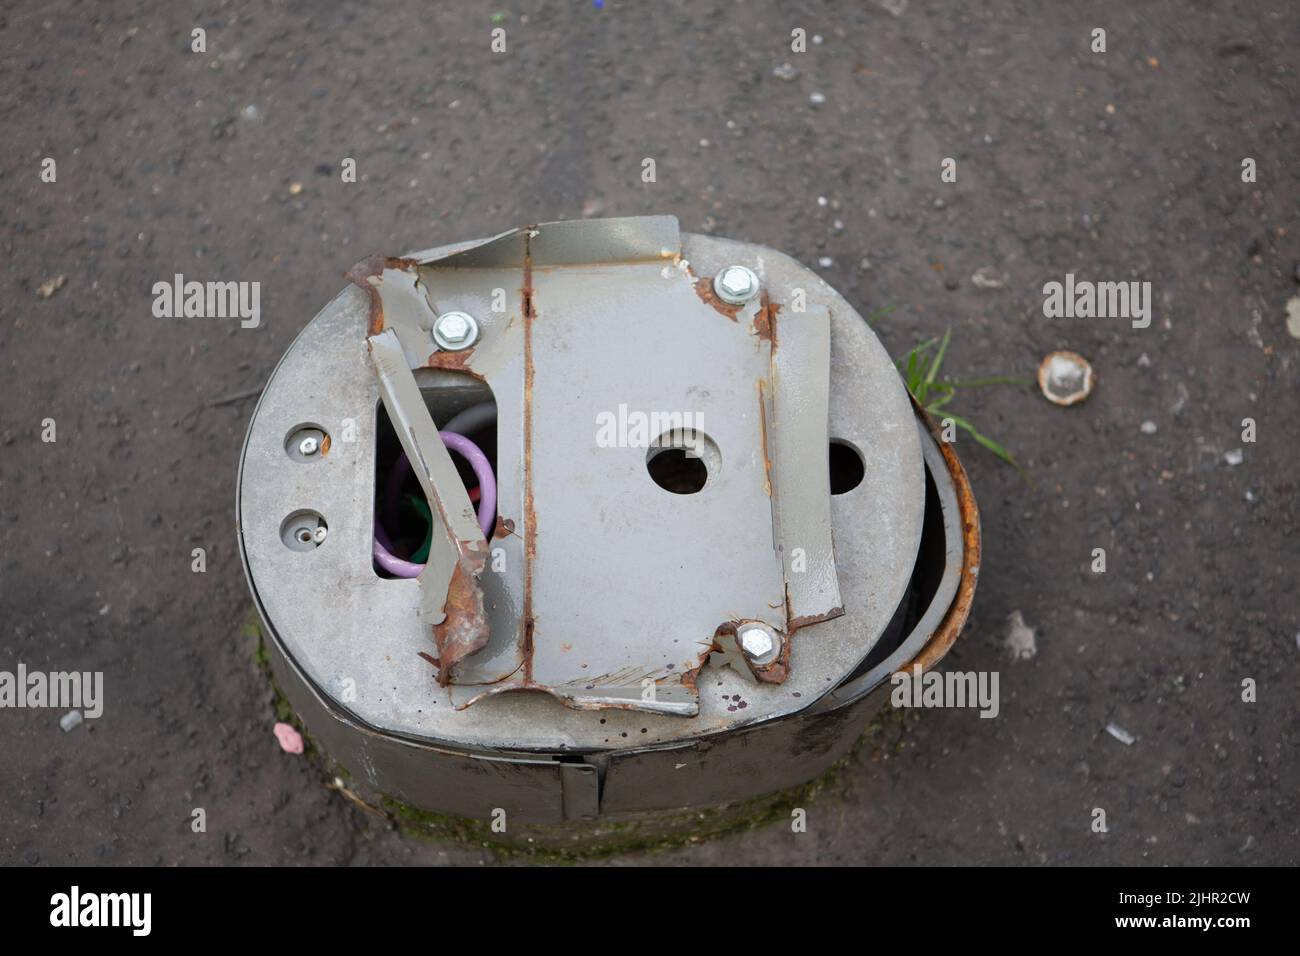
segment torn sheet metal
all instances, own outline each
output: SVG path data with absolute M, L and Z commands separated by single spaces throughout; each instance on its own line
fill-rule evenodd
M 775 476 L 773 499 L 785 578 L 790 630 L 844 614 L 832 543 L 830 471 L 819 464 L 827 458 L 829 443 L 830 314 L 826 306 L 809 304 L 802 311 L 782 310 L 771 320 L 778 345 L 772 350 L 771 389 L 772 421 L 768 434 Z M 768 308 L 769 315 L 777 310 L 774 305 Z
M 422 398 L 394 328 L 390 327 L 368 339 L 370 354 L 380 386 L 380 394 L 403 449 L 430 505 L 434 527 L 427 565 L 420 575 L 420 621 L 432 626 L 438 651 L 439 683 L 449 684 L 457 662 L 486 645 L 489 634 L 479 582 L 487 556 L 486 542 L 466 490 Z
M 704 735 L 806 709 L 852 672 L 885 628 L 909 579 L 923 512 L 922 462 L 906 397 L 889 357 L 847 302 L 804 266 L 771 249 L 714 237 L 680 235 L 672 216 L 532 226 L 399 259 L 368 260 L 353 272 L 353 284 L 313 321 L 282 362 L 259 407 L 245 456 L 242 508 L 250 575 L 265 584 L 263 600 L 295 662 L 330 696 L 345 677 L 357 693 L 344 707 L 372 727 L 411 738 L 530 748 L 612 747 Z M 371 566 L 377 444 L 370 418 L 384 391 L 363 340 L 392 330 L 390 379 L 404 363 L 427 404 L 443 391 L 490 388 L 499 413 L 495 462 L 500 502 L 487 565 L 478 577 L 488 641 L 439 671 L 439 688 L 422 658 L 429 638 L 422 579 L 383 579 Z M 800 381 L 812 364 L 799 356 L 797 323 L 781 327 L 798 294 L 806 293 L 831 322 L 830 437 L 864 450 L 864 488 L 830 502 L 837 533 L 833 553 L 846 616 L 795 629 L 796 619 L 833 609 L 831 591 L 794 588 L 792 516 L 781 522 L 784 489 L 825 468 L 825 449 L 807 462 L 783 466 L 781 376 Z M 655 485 L 647 473 L 647 434 L 597 443 L 597 414 L 643 414 L 700 412 L 714 450 L 708 484 L 699 495 L 674 495 Z M 789 636 L 778 668 L 760 675 L 715 649 L 719 626 L 756 619 Z M 331 539 L 305 556 L 285 549 L 277 531 L 286 501 L 329 518 Z M 442 353 L 426 335 L 437 314 L 467 311 L 481 327 L 474 348 Z M 733 263 L 759 275 L 764 295 L 740 307 L 710 300 L 711 278 Z M 284 435 L 313 422 L 336 434 L 330 453 L 309 468 L 284 459 Z M 361 422 L 355 442 L 337 441 L 340 420 Z M 437 572 L 456 605 L 451 569 Z M 451 510 L 469 522 L 471 510 L 459 501 Z
M 518 621 L 494 620 L 492 643 L 480 660 L 467 659 L 490 642 L 478 629 L 472 642 L 440 643 L 440 679 L 462 707 L 485 695 L 516 689 L 547 690 L 575 708 L 620 708 L 693 715 L 698 709 L 696 675 L 714 649 L 714 634 L 730 620 L 764 620 L 784 632 L 788 608 L 801 624 L 839 613 L 823 451 L 800 460 L 813 444 L 825 448 L 829 372 L 828 314 L 789 321 L 788 355 L 774 354 L 772 317 L 779 308 L 764 296 L 742 307 L 719 304 L 700 294 L 701 283 L 680 263 L 680 237 L 674 219 L 552 223 L 503 234 L 439 260 L 373 260 L 355 271 L 377 298 L 383 337 L 393 337 L 375 360 L 394 422 L 396 369 L 382 369 L 380 354 L 396 363 L 398 342 L 409 366 L 419 365 L 437 309 L 431 299 L 452 272 L 506 267 L 520 252 L 523 383 L 518 368 L 480 369 L 473 355 L 451 357 L 458 368 L 483 376 L 501 403 L 521 394 L 523 457 L 503 485 L 523 496 L 499 504 L 524 544 Z M 702 457 L 709 469 L 706 495 L 670 495 L 645 478 L 651 448 L 668 430 L 728 451 Z M 432 590 L 470 581 L 452 577 L 447 548 L 421 579 Z M 637 432 L 608 439 L 597 432 L 603 417 L 631 419 Z M 780 683 L 789 665 L 763 669 L 760 679 Z M 459 495 L 454 509 L 463 523 L 473 514 Z M 699 588 L 701 570 L 710 568 L 711 585 Z M 492 348 L 492 329 L 486 329 L 480 347 Z M 813 480 L 803 481 L 801 473 L 813 461 Z M 724 542 L 729 558 L 717 561 L 718 544 Z M 458 649 L 447 666 L 446 645 Z

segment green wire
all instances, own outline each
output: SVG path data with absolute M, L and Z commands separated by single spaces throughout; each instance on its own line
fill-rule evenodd
M 422 497 L 412 494 L 408 494 L 403 497 L 423 518 L 426 526 L 426 532 L 423 543 L 411 556 L 410 561 L 414 563 L 427 563 L 432 537 L 432 526 L 431 513 L 427 503 Z

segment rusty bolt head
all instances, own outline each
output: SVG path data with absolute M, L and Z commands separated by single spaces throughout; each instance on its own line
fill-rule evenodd
M 311 435 L 302 439 L 298 447 L 299 452 L 304 456 L 312 456 L 316 454 L 319 448 L 319 443 L 317 439 Z
M 466 313 L 453 311 L 444 313 L 438 317 L 433 326 L 433 336 L 437 345 L 444 350 L 455 351 L 463 350 L 473 345 L 478 335 L 478 327 L 476 321 Z
M 725 268 L 714 277 L 714 290 L 720 299 L 731 305 L 743 305 L 757 295 L 760 289 L 759 279 L 753 271 L 744 266 L 734 265 Z
M 738 637 L 741 650 L 753 663 L 762 665 L 770 663 L 779 655 L 781 647 L 779 635 L 771 628 L 765 625 L 752 623 L 740 626 Z

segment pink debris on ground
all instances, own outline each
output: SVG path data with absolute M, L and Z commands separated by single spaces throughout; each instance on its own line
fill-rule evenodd
M 283 750 L 291 754 L 302 754 L 304 750 L 303 738 L 297 730 L 287 723 L 279 722 L 274 725 L 274 732 Z

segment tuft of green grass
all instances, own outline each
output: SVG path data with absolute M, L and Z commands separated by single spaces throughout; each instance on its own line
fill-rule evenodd
M 940 338 L 933 338 L 920 343 L 896 362 L 908 389 L 922 408 L 941 419 L 949 419 L 958 427 L 969 433 L 975 441 L 1023 474 L 1021 467 L 1014 457 L 1004 446 L 981 432 L 968 420 L 948 410 L 947 406 L 959 389 L 1002 384 L 1019 385 L 1029 384 L 1028 380 L 1002 376 L 963 380 L 939 379 L 939 371 L 951 341 L 951 328 Z

